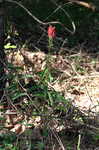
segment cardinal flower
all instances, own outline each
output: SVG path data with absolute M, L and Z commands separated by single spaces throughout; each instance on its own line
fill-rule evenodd
M 47 30 L 48 34 L 49 39 L 50 38 L 54 38 L 56 35 L 56 31 L 55 27 L 50 25 L 48 28 L 48 32 Z
M 52 51 L 53 45 L 53 39 L 55 38 L 56 34 L 56 28 L 55 27 L 50 25 L 48 28 L 47 33 L 48 31 L 48 37 L 49 49 L 49 53 L 50 51 L 51 49 Z

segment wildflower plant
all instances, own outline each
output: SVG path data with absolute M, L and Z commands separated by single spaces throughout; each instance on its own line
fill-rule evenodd
M 47 33 L 48 31 L 48 40 L 49 52 L 53 47 L 53 39 L 55 38 L 56 34 L 56 30 L 55 26 L 50 25 L 48 28 Z
M 50 53 L 53 48 L 53 41 L 56 36 L 56 30 L 55 26 L 49 25 L 48 30 L 47 28 L 48 41 L 48 55 L 46 59 L 46 66 L 50 71 L 49 67 L 50 69 L 50 65 L 51 57 Z
M 50 54 L 52 53 L 50 53 L 53 48 L 53 41 L 56 35 L 56 30 L 55 26 L 49 25 L 48 30 L 47 28 L 48 40 L 48 54 L 46 58 L 46 66 L 44 72 L 44 76 L 46 77 L 47 81 L 47 82 L 52 81 L 53 76 L 52 78 L 51 74 L 51 61 L 52 63 L 51 55 Z

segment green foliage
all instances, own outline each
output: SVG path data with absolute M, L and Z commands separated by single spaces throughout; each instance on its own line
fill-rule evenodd
M 1 133 L 0 138 L 0 150 L 18 150 L 16 146 L 14 146 L 14 142 L 16 141 L 16 135 L 15 134 L 11 134 L 7 133 L 9 134 L 4 134 L 2 135 Z
M 97 134 L 96 134 L 94 138 L 95 138 L 97 142 L 99 139 L 99 133 Z
M 6 49 L 13 49 L 17 48 L 16 45 L 12 45 L 9 43 L 8 43 L 3 47 Z
M 37 146 L 38 150 L 43 150 L 45 146 L 43 142 L 38 142 L 36 146 Z
M 39 73 L 40 78 L 40 82 L 44 83 L 45 84 L 49 82 L 53 81 L 53 76 L 52 78 L 50 71 L 48 70 L 50 69 L 46 67 L 43 71 Z M 49 58 L 48 57 L 48 59 L 49 59 Z
M 73 119 L 76 121 L 83 120 L 76 111 L 72 111 L 72 106 L 70 98 L 64 98 L 63 94 L 59 92 L 56 92 L 51 83 L 55 81 L 55 76 L 58 71 L 51 68 L 51 57 L 50 53 L 47 58 L 47 64 L 44 70 L 38 73 L 32 72 L 32 74 L 23 74 L 23 68 L 14 66 L 10 63 L 7 64 L 8 73 L 5 77 L 9 80 L 8 87 L 5 88 L 9 102 L 14 105 L 19 103 L 21 108 L 17 111 L 21 111 L 24 114 L 31 116 L 45 116 L 45 120 L 50 120 L 54 118 L 60 119 L 65 116 L 69 116 L 68 119 L 73 121 Z M 99 15 L 87 8 L 74 4 L 66 4 L 62 1 L 56 1 L 58 5 L 51 1 L 42 0 L 34 0 L 36 1 L 28 0 L 22 0 L 21 3 L 27 8 L 39 19 L 45 22 L 50 21 L 57 20 L 65 26 L 62 26 L 59 24 L 55 25 L 57 29 L 57 35 L 56 39 L 61 36 L 62 40 L 67 39 L 67 47 L 74 47 L 76 44 L 85 42 L 92 43 L 92 41 L 96 43 L 99 35 L 98 20 Z M 8 22 L 7 34 L 14 34 L 10 29 L 10 25 L 13 24 L 18 31 L 20 37 L 22 34 L 27 34 L 28 30 L 32 31 L 31 36 L 34 32 L 34 37 L 36 36 L 35 29 L 38 25 L 37 21 L 33 20 L 23 9 L 18 6 L 14 4 L 9 4 L 8 11 L 8 17 L 7 24 Z M 14 136 L 4 135 L 4 137 L 0 136 L 0 150 L 19 150 L 14 144 L 16 137 Z M 82 59 L 78 56 L 71 59 L 75 62 L 75 71 L 81 75 L 85 73 L 86 71 L 84 67 L 80 65 Z M 4 46 L 6 52 L 9 48 L 12 51 L 16 50 L 17 46 L 9 42 Z M 43 150 L 45 147 L 44 141 L 40 141 L 33 145 L 39 150 Z M 63 27 L 69 28 L 67 29 L 72 30 L 72 23 L 73 21 L 76 27 L 76 31 L 74 35 L 72 35 Z M 46 128 L 43 132 L 43 137 L 47 139 L 49 132 Z M 81 135 L 79 133 L 78 138 L 78 142 L 77 149 L 80 150 Z M 97 133 L 94 137 L 95 141 L 99 141 L 99 136 Z M 39 81 L 34 81 L 34 74 L 38 76 Z M 47 34 L 45 30 L 47 26 L 43 26 L 44 34 Z M 67 150 L 71 149 L 71 145 L 68 145 Z M 0 117 L 0 122 L 5 118 Z M 28 143 L 29 147 L 31 148 L 31 143 Z M 23 43 L 26 42 L 23 38 Z M 59 10 L 58 6 L 61 6 Z M 77 115 L 75 118 L 75 112 Z M 2 129 L 2 125 L 0 128 Z

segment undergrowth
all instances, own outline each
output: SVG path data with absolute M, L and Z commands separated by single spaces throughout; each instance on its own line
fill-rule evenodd
M 6 55 L 5 69 L 6 75 L 4 78 L 6 79 L 6 86 L 4 90 L 4 93 L 0 102 L 0 150 L 61 150 L 97 150 L 99 147 L 99 104 L 97 99 L 99 95 L 98 91 L 99 75 L 99 59 L 97 53 L 87 53 L 89 50 L 86 39 L 87 37 L 89 41 L 92 37 L 91 34 L 95 33 L 97 26 L 92 33 L 88 25 L 88 33 L 86 30 L 86 34 L 83 34 L 84 26 L 90 23 L 88 20 L 85 24 L 82 24 L 83 20 L 79 19 L 83 13 L 85 17 L 85 20 L 90 18 L 91 12 L 87 11 L 88 15 L 87 17 L 84 8 L 79 8 L 71 10 L 71 6 L 68 5 L 61 2 L 61 6 L 59 11 L 54 11 L 58 9 L 57 3 L 53 3 L 53 9 L 51 15 L 48 10 L 48 18 L 45 18 L 46 21 L 55 17 L 61 22 L 61 18 L 65 22 L 66 10 L 72 13 L 75 10 L 80 13 L 77 19 L 73 15 L 74 23 L 79 27 L 81 23 L 82 30 L 78 29 L 74 36 L 76 37 L 68 35 L 66 30 L 57 25 L 51 25 L 44 27 L 41 25 L 36 25 L 33 23 L 34 27 L 32 30 L 31 23 L 27 24 L 28 28 L 22 23 L 23 28 L 19 27 L 16 22 L 9 22 L 4 46 Z M 68 16 L 69 20 L 66 27 L 70 27 L 71 20 Z M 64 12 L 64 17 L 59 16 L 59 12 Z M 21 11 L 16 6 L 16 11 L 17 13 Z M 9 20 L 13 20 L 13 16 L 10 15 Z M 43 4 L 43 2 L 39 1 L 35 4 L 38 6 L 39 2 Z M 47 2 L 45 2 L 46 8 L 49 6 Z M 90 22 L 92 27 L 95 22 Z M 42 12 L 44 16 L 47 14 Z M 28 6 L 31 2 L 29 0 Z M 19 18 L 22 15 L 21 12 Z M 88 34 L 90 30 L 90 35 Z M 80 33 L 80 40 L 79 36 Z

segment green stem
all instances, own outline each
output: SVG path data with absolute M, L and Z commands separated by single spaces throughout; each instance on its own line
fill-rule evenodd
M 77 150 L 80 150 L 80 144 L 81 138 L 81 134 L 79 134 L 77 147 Z
M 53 38 L 49 37 L 49 42 L 48 40 L 49 44 L 49 54 L 50 52 L 53 47 Z

